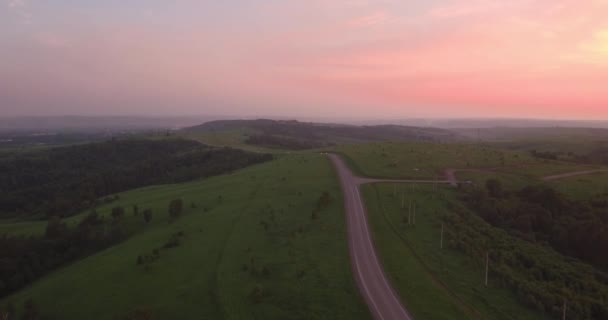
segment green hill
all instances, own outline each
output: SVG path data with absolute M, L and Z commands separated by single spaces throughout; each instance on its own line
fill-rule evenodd
M 126 214 L 125 223 L 138 230 L 124 242 L 52 273 L 23 290 L 1 301 L 0 307 L 10 303 L 20 310 L 26 301 L 31 300 L 44 319 L 121 319 L 149 314 L 155 319 L 369 319 L 368 312 L 355 287 L 350 270 L 340 188 L 328 161 L 319 154 L 286 156 L 230 174 L 182 184 L 148 187 L 122 193 L 115 203 L 99 209 L 106 216 L 110 206 L 137 207 L 152 210 L 153 217 L 150 225 L 145 225 L 140 215 Z M 167 211 L 170 200 L 182 198 L 186 210 L 177 221 L 171 222 Z M 320 201 L 325 193 L 331 201 Z
M 256 120 L 225 120 L 208 122 L 197 126 L 181 129 L 180 134 L 197 138 L 202 142 L 214 145 L 244 146 L 292 150 L 300 150 L 320 148 L 346 143 L 377 141 L 447 141 L 458 139 L 457 135 L 450 131 L 441 129 L 390 125 L 364 126 L 302 122 L 296 121 L 282 121 L 262 119 Z

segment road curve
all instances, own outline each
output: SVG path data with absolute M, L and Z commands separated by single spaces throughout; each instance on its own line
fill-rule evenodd
M 546 176 L 541 179 L 544 181 L 551 181 L 563 179 L 571 177 L 573 177 L 585 175 L 589 175 L 593 174 L 600 173 L 608 172 L 608 170 L 602 169 L 596 169 L 598 170 L 593 170 L 579 171 L 560 174 Z
M 349 248 L 354 276 L 357 284 L 375 320 L 414 320 L 402 304 L 396 292 L 390 284 L 377 256 L 371 237 L 366 214 L 360 194 L 359 187 L 361 183 L 370 182 L 355 176 L 340 157 L 334 154 L 328 155 L 336 168 L 343 190 L 348 229 Z M 380 179 L 372 182 L 382 182 Z

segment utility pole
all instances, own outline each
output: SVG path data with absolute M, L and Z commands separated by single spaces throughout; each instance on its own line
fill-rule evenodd
M 485 276 L 485 285 L 487 288 L 488 284 L 488 280 L 489 264 L 489 253 L 490 252 L 486 251 L 486 259 Z
M 444 223 L 441 224 L 441 228 L 440 245 L 440 249 L 443 249 L 443 245 L 444 231 Z
M 566 298 L 564 298 L 563 309 L 562 320 L 566 320 L 567 308 L 567 303 Z
M 413 210 L 413 225 L 417 224 L 416 223 L 416 204 L 414 201 Z
M 411 220 L 412 208 L 412 201 L 410 198 L 409 202 L 408 219 L 408 225 L 411 224 Z

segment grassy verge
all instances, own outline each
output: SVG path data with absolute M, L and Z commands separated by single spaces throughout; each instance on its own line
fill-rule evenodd
M 388 272 L 394 280 L 397 288 L 406 303 L 419 318 L 434 319 L 543 319 L 543 316 L 521 305 L 513 294 L 491 278 L 488 287 L 484 287 L 484 265 L 482 259 L 473 259 L 450 246 L 450 238 L 445 233 L 444 248 L 440 249 L 442 213 L 448 211 L 447 202 L 452 196 L 450 190 L 442 189 L 436 194 L 432 186 L 417 186 L 413 192 L 408 187 L 405 196 L 406 209 L 401 208 L 402 189 L 398 189 L 397 197 L 393 194 L 394 190 L 392 184 L 365 185 L 363 191 L 367 203 L 377 246 Z M 416 224 L 413 226 L 413 213 L 408 225 L 408 209 L 410 200 L 416 204 Z
M 0 307 L 10 301 L 19 308 L 31 297 L 45 317 L 65 319 L 120 319 L 137 308 L 151 313 L 155 319 L 368 319 L 369 315 L 356 290 L 350 270 L 340 188 L 329 163 L 323 156 L 311 154 L 286 156 L 272 162 L 252 167 L 232 174 L 184 184 L 152 187 L 122 193 L 118 201 L 107 206 L 120 205 L 127 208 L 136 203 L 141 210 L 148 208 L 153 210 L 152 222 L 123 243 L 61 269 L 38 281 L 31 286 L 3 300 Z M 183 216 L 173 223 L 168 223 L 167 204 L 173 198 L 182 198 L 187 208 Z M 150 254 L 159 248 L 159 259 L 137 266 L 137 257 Z M 312 215 L 323 192 L 328 192 L 333 201 Z M 178 246 L 167 249 L 162 248 L 177 233 L 182 234 Z M 141 217 L 132 216 L 130 221 L 136 225 Z

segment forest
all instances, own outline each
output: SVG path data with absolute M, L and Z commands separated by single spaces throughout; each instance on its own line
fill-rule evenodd
M 606 214 L 594 216 L 603 210 L 588 203 L 579 203 L 568 200 L 562 195 L 547 186 L 530 186 L 513 193 L 503 192 L 497 180 L 489 180 L 484 188 L 474 187 L 463 191 L 463 204 L 450 202 L 450 212 L 443 214 L 449 246 L 469 255 L 481 269 L 488 257 L 491 283 L 496 286 L 510 288 L 522 304 L 556 317 L 561 317 L 565 304 L 568 311 L 568 319 L 608 319 L 608 275 L 606 271 L 606 236 L 599 230 L 606 230 Z
M 50 219 L 44 236 L 0 236 L 0 298 L 19 289 L 52 270 L 69 262 L 113 245 L 124 239 L 126 235 L 122 223 L 122 217 L 118 215 L 113 215 L 112 221 L 106 221 L 93 211 L 79 223 L 77 227 L 71 229 L 56 216 Z
M 573 201 L 549 186 L 543 185 L 535 185 L 527 186 L 516 192 L 504 192 L 499 180 L 492 179 L 487 181 L 485 190 L 477 187 L 468 191 L 465 198 L 470 207 L 485 220 L 492 225 L 506 230 L 510 233 L 531 242 L 546 243 L 563 254 L 580 259 L 604 270 L 608 270 L 608 231 L 608 200 L 602 195 L 597 195 L 586 201 Z
M 134 188 L 155 184 L 177 183 L 224 173 L 253 164 L 271 160 L 271 155 L 254 153 L 227 148 L 212 148 L 193 141 L 178 139 L 150 140 L 129 140 L 116 140 L 18 153 L 0 158 L 0 192 L 4 195 L 0 199 L 0 217 L 6 218 L 11 217 L 43 218 L 55 216 L 64 217 L 75 214 L 87 208 L 93 207 L 109 195 Z

